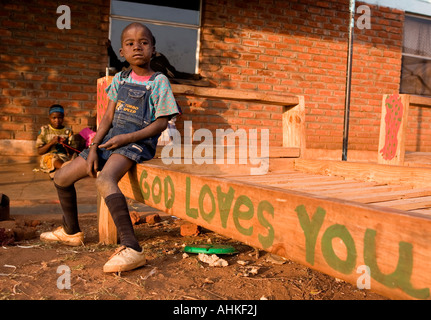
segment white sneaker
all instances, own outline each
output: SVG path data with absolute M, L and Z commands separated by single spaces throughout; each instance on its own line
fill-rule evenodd
M 143 249 L 139 252 L 131 248 L 124 246 L 120 246 L 114 253 L 106 263 L 103 268 L 103 272 L 114 272 L 127 271 L 132 270 L 144 265 L 146 262 L 146 260 Z
M 40 239 L 45 242 L 59 242 L 67 245 L 74 246 L 79 246 L 85 244 L 83 243 L 84 239 L 84 235 L 83 232 L 79 232 L 72 235 L 66 234 L 62 226 L 61 226 L 59 227 L 53 231 L 47 232 L 40 234 Z

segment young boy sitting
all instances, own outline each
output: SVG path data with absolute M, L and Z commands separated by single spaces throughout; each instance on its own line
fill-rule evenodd
M 63 225 L 54 231 L 42 233 L 40 237 L 42 241 L 54 241 L 69 245 L 81 245 L 84 240 L 84 235 L 79 226 L 75 182 L 89 176 L 96 178 L 96 186 L 99 194 L 103 197 L 113 219 L 119 235 L 121 246 L 107 262 L 102 269 L 106 272 L 115 272 L 132 270 L 146 263 L 145 253 L 134 233 L 126 199 L 117 185 L 119 181 L 135 164 L 152 159 L 155 155 L 157 142 L 160 135 L 167 127 L 169 120 L 179 112 L 169 81 L 163 74 L 154 72 L 150 66 L 150 60 L 155 51 L 154 38 L 150 30 L 142 24 L 132 23 L 125 28 L 122 33 L 120 54 L 130 63 L 131 71 L 117 73 L 107 91 L 109 99 L 107 109 L 90 146 L 66 166 L 62 167 L 55 175 L 54 182 L 63 211 Z
M 63 125 L 64 119 L 64 109 L 61 105 L 55 104 L 50 107 L 49 112 L 49 124 L 41 127 L 38 134 L 36 142 L 36 146 L 38 154 L 41 155 L 40 163 L 40 167 L 43 172 L 50 173 L 51 175 L 65 163 L 70 160 L 71 153 L 65 145 L 71 145 L 73 142 L 73 133 L 71 129 Z

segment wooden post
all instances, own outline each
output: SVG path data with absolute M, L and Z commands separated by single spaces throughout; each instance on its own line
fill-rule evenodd
M 300 154 L 302 156 L 305 149 L 305 114 L 304 97 L 300 96 L 302 97 L 298 97 L 298 104 L 295 106 L 284 107 L 284 111 L 282 116 L 283 138 L 283 147 L 294 148 L 300 148 Z
M 379 142 L 377 163 L 382 164 L 403 165 L 405 152 L 405 141 L 408 115 L 410 95 L 401 94 L 393 94 L 391 95 L 383 95 Z
M 97 208 L 98 214 L 99 239 L 99 242 L 103 244 L 117 244 L 117 232 L 116 227 L 106 204 L 103 198 L 98 194 L 97 200 L 98 204 Z
M 116 227 L 113 221 L 109 211 L 107 207 L 103 198 L 98 194 L 97 198 L 98 202 L 98 215 L 99 237 L 99 242 L 105 244 L 117 244 L 117 234 Z M 108 98 L 105 89 L 109 86 L 112 81 L 113 77 L 111 76 L 107 76 L 97 80 L 97 126 L 99 125 L 107 108 L 108 102 Z

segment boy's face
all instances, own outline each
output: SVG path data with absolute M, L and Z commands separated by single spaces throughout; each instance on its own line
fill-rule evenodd
M 142 66 L 150 62 L 151 58 L 155 51 L 155 48 L 152 42 L 152 36 L 148 29 L 141 26 L 134 26 L 125 31 L 122 37 L 122 46 L 120 49 L 120 55 L 126 59 L 131 65 Z
M 49 115 L 49 120 L 52 127 L 56 129 L 61 129 L 63 124 L 64 118 L 64 114 L 60 112 L 54 112 Z

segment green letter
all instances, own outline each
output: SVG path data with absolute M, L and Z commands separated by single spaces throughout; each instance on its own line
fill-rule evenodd
M 225 228 L 227 227 L 227 221 L 234 195 L 235 190 L 231 187 L 230 186 L 227 193 L 222 192 L 220 186 L 217 186 L 217 194 L 218 206 L 219 208 L 222 227 Z
M 140 177 L 140 185 L 139 183 L 141 193 L 144 199 L 144 200 L 148 200 L 150 196 L 150 190 L 149 186 L 147 182 L 144 183 L 145 189 L 148 190 L 144 192 L 142 184 L 143 179 L 147 178 L 147 174 L 148 175 L 146 170 L 143 170 Z
M 263 249 L 270 247 L 272 245 L 274 238 L 274 230 L 272 226 L 265 218 L 263 214 L 264 211 L 268 212 L 273 218 L 274 216 L 274 209 L 272 205 L 268 201 L 264 200 L 259 203 L 257 211 L 257 216 L 258 220 L 263 227 L 267 228 L 268 232 L 268 234 L 266 237 L 259 234 L 258 235 L 259 242 L 263 245 Z
M 197 219 L 198 217 L 198 210 L 195 208 L 190 208 L 190 192 L 191 182 L 189 177 L 186 177 L 186 215 L 190 216 L 189 217 Z
M 420 299 L 426 299 L 430 296 L 429 288 L 418 289 L 414 289 L 410 282 L 413 266 L 413 256 L 412 252 L 413 246 L 409 243 L 401 241 L 399 243 L 399 257 L 396 269 L 392 274 L 386 275 L 381 272 L 377 264 L 376 251 L 376 245 L 375 241 L 376 231 L 371 229 L 367 229 L 364 238 L 364 262 L 370 269 L 371 277 L 377 281 L 390 288 L 394 288 L 398 287 L 411 296 Z
M 164 195 L 165 207 L 168 209 L 172 208 L 175 200 L 175 190 L 173 182 L 170 176 L 168 174 L 164 180 Z M 168 195 L 168 188 L 170 184 L 171 193 L 171 197 L 169 200 Z
M 252 201 L 246 196 L 242 195 L 237 198 L 233 210 L 233 215 L 234 223 L 237 229 L 241 234 L 249 236 L 252 234 L 253 230 L 253 226 L 251 226 L 247 229 L 242 227 L 240 223 L 239 224 L 239 219 L 248 220 L 249 220 L 253 217 L 254 211 L 254 207 Z M 244 205 L 249 208 L 248 209 L 247 211 L 240 211 L 240 206 Z
M 209 223 L 210 223 L 213 218 L 215 214 L 216 209 L 214 196 L 210 188 L 206 183 L 202 188 L 199 195 L 199 207 L 200 213 L 203 219 Z M 204 210 L 204 203 L 205 196 L 207 193 L 210 197 L 212 205 L 212 207 L 211 211 L 207 214 Z
M 299 205 L 295 210 L 297 214 L 300 224 L 304 232 L 306 243 L 306 261 L 313 265 L 314 265 L 315 246 L 317 239 L 318 234 L 323 222 L 326 212 L 325 210 L 319 207 L 316 210 L 311 221 L 310 220 L 307 212 L 304 205 Z
M 156 176 L 153 181 L 152 186 L 152 194 L 154 203 L 158 204 L 161 200 L 162 194 L 162 186 L 160 178 L 157 176 Z M 159 186 L 159 194 L 155 195 L 154 189 L 156 184 L 160 185 Z
M 322 253 L 329 266 L 336 270 L 345 274 L 350 274 L 353 270 L 355 268 L 357 255 L 354 241 L 351 235 L 345 226 L 338 224 L 334 224 L 328 228 L 325 232 L 322 237 L 321 243 L 322 249 Z M 339 238 L 344 242 L 347 250 L 347 257 L 345 261 L 338 258 L 333 249 L 332 244 L 332 239 L 336 237 Z

